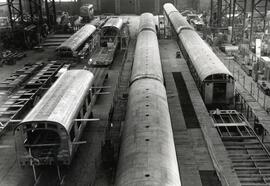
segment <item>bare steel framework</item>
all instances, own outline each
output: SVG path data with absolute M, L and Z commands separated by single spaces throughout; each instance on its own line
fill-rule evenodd
M 268 8 L 269 0 L 254 0 L 250 1 L 244 0 L 211 0 L 211 7 L 210 24 L 212 28 L 221 28 L 229 26 L 233 26 L 233 40 L 235 41 L 242 42 L 244 38 L 245 34 L 245 29 L 248 25 L 247 24 L 247 20 L 250 24 L 248 36 L 250 41 L 252 40 L 255 32 L 264 32 L 266 28 L 266 19 Z M 250 5 L 251 9 L 247 9 L 248 5 Z M 248 16 L 248 12 L 251 14 Z
M 243 41 L 244 37 L 245 28 L 246 24 L 245 17 L 246 19 L 247 7 L 247 0 L 234 0 L 233 5 L 232 25 L 233 33 L 233 38 L 231 38 L 235 41 Z
M 234 0 L 217 0 L 215 3 L 214 0 L 211 0 L 211 17 L 210 22 L 211 20 L 211 26 L 214 27 L 222 27 L 229 26 L 231 23 L 231 14 L 232 8 L 231 10 L 232 1 Z M 230 16 L 227 16 L 228 15 Z
M 9 17 L 12 30 L 13 32 L 14 24 L 15 22 L 19 20 L 22 22 L 24 21 L 24 14 L 22 6 L 22 0 L 19 0 L 19 6 L 16 6 L 16 2 L 15 4 L 14 0 L 7 0 L 7 2 L 9 13 Z
M 44 12 L 47 17 L 47 23 L 50 28 L 51 28 L 55 25 L 56 21 L 56 17 L 55 0 L 27 0 L 29 5 L 29 13 L 31 20 L 32 24 L 33 22 L 34 24 L 35 18 L 39 25 L 42 25 L 44 22 L 43 16 Z M 17 1 L 11 0 L 7 0 L 7 4 L 9 12 L 9 18 L 12 30 L 14 30 L 14 27 L 16 22 L 23 23 L 26 21 L 26 13 L 27 13 L 22 5 L 22 0 Z M 42 7 L 45 2 L 45 12 L 42 11 Z
M 250 41 L 253 37 L 253 35 L 254 31 L 259 32 L 263 32 L 265 31 L 266 21 L 267 11 L 268 1 L 270 0 L 252 0 L 251 20 L 250 37 Z M 257 25 L 255 29 L 255 24 L 256 26 L 258 22 L 263 22 L 263 26 L 261 27 L 257 27 Z

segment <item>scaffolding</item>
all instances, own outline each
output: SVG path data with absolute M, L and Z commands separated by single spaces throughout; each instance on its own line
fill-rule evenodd
M 254 37 L 254 33 L 257 32 L 265 32 L 266 24 L 266 19 L 268 7 L 268 1 L 270 0 L 252 0 L 251 11 L 251 16 L 250 21 L 251 19 L 250 34 L 250 43 L 251 43 Z M 264 24 L 261 24 L 262 23 Z
M 211 27 L 227 27 L 231 25 L 232 17 L 232 1 L 234 0 L 211 0 L 211 12 L 210 23 Z
M 19 0 L 18 8 L 17 5 L 16 7 L 17 3 L 13 1 L 15 0 L 7 0 L 8 9 L 9 15 L 9 19 L 12 32 L 14 31 L 15 22 L 18 21 L 22 23 L 24 22 L 24 14 L 22 4 L 22 0 Z
M 232 37 L 232 41 L 239 42 L 243 42 L 245 36 L 246 22 L 247 3 L 247 0 L 234 0 L 233 5 L 232 25 L 232 31 L 233 29 Z
M 29 12 L 31 20 L 31 24 L 37 24 L 40 26 L 44 23 L 43 14 L 42 8 L 45 2 L 45 11 L 47 18 L 47 23 L 50 29 L 51 28 L 56 24 L 56 15 L 55 0 L 29 0 Z M 23 6 L 22 4 L 22 0 L 14 1 L 16 0 L 7 0 L 8 9 L 9 13 L 9 18 L 12 31 L 14 31 L 16 25 L 15 24 L 18 23 L 17 25 L 22 25 L 22 27 L 26 26 L 25 24 L 27 21 L 27 16 L 28 12 L 25 11 Z
M 233 33 L 232 34 L 232 40 L 238 43 L 240 42 L 242 43 L 245 39 L 249 39 L 250 44 L 254 38 L 255 33 L 261 33 L 265 32 L 266 26 L 266 21 L 268 6 L 268 0 L 254 0 L 250 1 L 244 0 L 211 0 L 211 12 L 210 23 L 212 28 L 219 28 L 223 27 L 232 26 Z M 251 15 L 247 16 L 247 12 L 248 2 L 251 7 Z
M 47 19 L 47 23 L 50 29 L 52 29 L 56 24 L 56 15 L 55 0 L 45 0 L 45 6 Z

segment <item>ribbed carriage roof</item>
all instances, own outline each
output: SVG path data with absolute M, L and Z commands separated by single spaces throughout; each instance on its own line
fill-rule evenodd
M 165 3 L 163 6 L 163 8 L 167 15 L 170 15 L 170 13 L 175 12 L 179 12 L 175 7 L 173 4 L 169 3 Z
M 163 7 L 165 12 L 169 18 L 170 21 L 173 26 L 176 33 L 179 34 L 182 28 L 193 30 L 193 29 L 189 23 L 187 22 L 186 18 L 182 16 L 178 10 L 170 3 L 165 3 Z
M 201 38 L 195 31 L 189 30 L 183 30 L 179 35 L 182 44 L 187 52 L 188 53 L 193 65 L 196 70 L 201 81 L 203 81 L 209 76 L 217 74 L 224 74 L 233 77 L 232 75 L 227 68 L 211 49 Z
M 120 31 L 123 25 L 123 21 L 122 18 L 116 17 L 113 17 L 109 18 L 107 22 L 102 26 L 102 29 L 111 28 L 111 27 Z
M 91 72 L 84 70 L 69 70 L 62 75 L 53 85 L 46 93 L 42 98 L 37 104 L 23 120 L 22 123 L 29 122 L 38 121 L 42 121 L 55 122 L 65 127 L 66 130 L 69 131 L 71 127 L 71 125 L 78 113 L 80 108 L 84 101 L 85 97 L 88 93 L 93 81 L 93 75 Z
M 69 38 L 60 45 L 57 49 L 58 50 L 72 50 L 70 51 L 75 52 L 90 36 L 95 32 L 96 28 L 96 27 L 90 24 L 86 24 Z
M 132 83 L 138 79 L 147 78 L 155 79 L 160 81 L 163 82 L 163 76 L 161 63 L 159 49 L 157 37 L 155 32 L 148 30 L 147 30 L 140 32 L 140 33 L 137 38 L 137 42 L 135 52 L 133 65 L 131 78 L 130 81 Z
M 140 18 L 140 22 L 138 32 L 139 33 L 143 30 L 151 30 L 156 33 L 155 23 L 154 22 L 154 18 L 153 14 L 149 13 L 145 13 L 141 14 Z

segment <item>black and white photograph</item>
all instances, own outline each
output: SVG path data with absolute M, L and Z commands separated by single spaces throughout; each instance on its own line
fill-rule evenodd
M 0 186 L 270 186 L 270 0 L 0 0 Z

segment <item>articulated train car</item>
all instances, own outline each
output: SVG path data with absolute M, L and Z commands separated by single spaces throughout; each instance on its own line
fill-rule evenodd
M 168 3 L 164 5 L 164 12 L 165 16 L 168 21 L 172 26 L 174 31 L 177 35 L 179 40 L 178 42 L 183 53 L 189 64 L 189 67 L 194 78 L 201 93 L 203 99 L 205 103 L 208 107 L 219 107 L 225 105 L 230 105 L 234 104 L 234 90 L 235 83 L 234 79 L 232 75 L 226 67 L 215 54 L 211 49 L 201 38 L 193 29 L 186 20 L 172 4 Z
M 163 84 L 163 79 L 162 68 L 159 53 L 158 43 L 152 14 L 146 13 L 141 15 L 138 35 L 130 84 L 129 96 L 127 108 L 126 119 L 122 136 L 122 142 L 120 150 L 120 156 L 117 169 L 116 186 L 142 185 L 152 185 L 150 186 L 171 185 L 179 186 L 181 185 L 174 143 L 171 123 L 165 88 Z
M 17 125 L 14 131 L 15 137 L 17 158 L 21 166 L 32 164 L 37 165 L 48 165 L 53 164 L 62 165 L 69 165 L 78 147 L 79 141 L 86 123 L 85 119 L 89 118 L 92 108 L 92 94 L 90 90 L 93 82 L 93 75 L 91 72 L 84 70 L 71 70 L 64 73 L 53 85 L 20 124 Z

